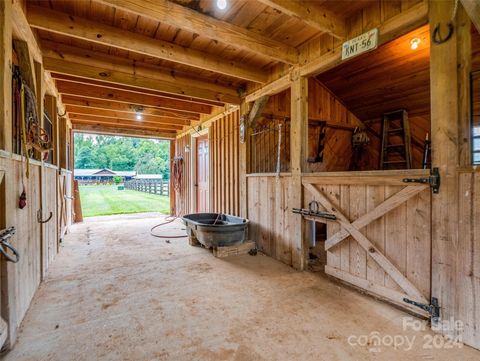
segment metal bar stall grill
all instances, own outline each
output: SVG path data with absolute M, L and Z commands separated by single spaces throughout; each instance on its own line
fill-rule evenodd
M 250 134 L 250 165 L 251 173 L 271 173 L 290 172 L 290 167 L 289 147 L 290 145 L 290 123 L 287 117 L 275 120 L 273 117 L 267 123 L 260 126 L 254 132 Z

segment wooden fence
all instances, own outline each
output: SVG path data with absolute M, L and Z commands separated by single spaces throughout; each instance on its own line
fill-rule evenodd
M 131 180 L 124 183 L 126 189 L 134 190 L 147 193 L 161 195 L 165 196 L 169 196 L 169 180 Z

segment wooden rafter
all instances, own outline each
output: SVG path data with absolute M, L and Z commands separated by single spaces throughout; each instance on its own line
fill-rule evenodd
M 287 15 L 300 19 L 307 24 L 323 32 L 328 33 L 339 39 L 343 39 L 345 36 L 345 21 L 336 14 L 328 10 L 312 4 L 308 4 L 302 1 L 292 0 L 258 0 L 261 2 Z
M 248 68 L 234 61 L 223 61 L 219 57 L 192 49 L 125 30 L 71 15 L 37 6 L 29 6 L 27 14 L 29 23 L 32 27 L 88 41 L 102 44 L 134 52 L 148 56 L 170 61 L 237 78 L 260 83 L 266 82 L 266 74 L 256 69 Z
M 62 74 L 56 73 L 51 73 L 52 78 L 66 81 L 71 82 L 90 85 L 96 85 L 113 89 L 125 90 L 131 92 L 144 94 L 148 94 L 161 97 L 180 100 L 202 104 L 213 106 L 224 106 L 224 103 L 216 101 L 201 99 L 157 91 L 129 86 L 121 84 L 105 82 L 106 81 L 99 81 L 94 79 L 82 78 L 69 75 Z
M 81 107 L 87 109 L 91 112 L 101 113 L 103 111 L 113 111 L 118 113 L 120 112 L 130 114 L 136 114 L 135 108 L 139 105 L 137 104 L 131 104 L 106 100 L 86 98 L 70 95 L 63 95 L 62 100 L 66 106 L 70 105 L 78 108 Z M 180 121 L 197 121 L 201 118 L 199 114 L 177 111 L 153 108 L 143 106 L 143 114 L 151 116 L 170 118 L 174 118 Z
M 134 121 L 138 123 L 137 116 L 136 112 L 120 112 L 112 110 L 93 109 L 86 107 L 71 105 L 67 105 L 66 109 L 69 114 L 86 115 L 90 115 L 99 117 L 112 118 Z M 144 122 L 149 122 L 159 124 L 166 124 L 175 125 L 180 127 L 179 129 L 186 125 L 190 125 L 190 121 L 184 119 L 180 119 L 169 117 L 161 117 L 144 114 L 143 109 L 140 114 Z
M 175 133 L 140 129 L 122 128 L 115 126 L 92 125 L 86 124 L 73 124 L 73 128 L 76 132 L 80 132 L 92 134 L 116 135 L 137 137 L 150 138 L 166 139 L 171 140 L 175 139 Z
M 379 266 L 383 268 L 386 273 L 411 297 L 423 303 L 428 304 L 428 302 L 425 297 L 411 281 L 397 269 L 393 263 L 360 231 L 358 225 L 356 226 L 335 206 L 331 202 L 315 185 L 303 182 L 303 186 L 314 196 L 327 211 L 333 214 L 337 217 L 337 221 L 343 229 L 350 234 L 367 253 L 373 259 L 377 262 Z M 426 190 L 427 186 L 418 186 L 418 187 Z
M 298 71 L 300 75 L 309 77 L 317 75 L 334 67 L 341 63 L 341 44 L 338 47 L 311 61 L 305 64 L 300 66 L 296 69 L 264 86 L 261 89 L 254 91 L 246 96 L 246 101 L 251 102 L 265 95 L 272 95 L 282 91 L 290 87 L 294 76 L 293 72 Z M 379 26 L 379 46 L 383 44 L 423 25 L 428 22 L 428 3 L 424 1 L 393 17 Z
M 189 96 L 201 99 L 220 101 L 224 103 L 239 104 L 240 98 L 236 89 L 180 74 L 176 74 L 166 69 L 108 55 L 64 45 L 56 44 L 55 49 L 45 48 L 43 62 L 46 70 L 53 72 L 125 85 L 176 94 Z
M 183 6 L 164 0 L 100 0 L 102 3 L 134 13 L 174 27 L 186 30 L 195 34 L 198 34 L 231 46 L 263 55 L 275 60 L 290 64 L 296 64 L 298 61 L 298 51 L 294 48 L 269 38 L 260 35 L 250 30 L 207 16 Z
M 121 102 L 164 109 L 179 110 L 186 112 L 205 114 L 210 114 L 212 110 L 211 106 L 196 103 L 192 103 L 180 100 L 155 96 L 148 94 L 140 94 L 117 89 L 112 89 L 99 86 L 92 86 L 84 84 L 78 84 L 70 82 L 60 81 L 56 81 L 57 88 L 60 94 L 79 96 L 86 98 L 98 99 L 103 100 Z
M 125 128 L 140 129 L 147 129 L 159 131 L 173 131 L 182 130 L 182 126 L 171 125 L 167 125 L 149 122 L 141 121 L 135 121 L 112 118 L 98 117 L 89 115 L 75 114 L 69 114 L 71 119 L 72 123 L 78 124 L 82 123 L 83 124 L 102 125 L 109 126 L 116 126 Z

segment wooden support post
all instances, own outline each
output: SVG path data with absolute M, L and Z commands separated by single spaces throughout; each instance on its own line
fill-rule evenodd
M 471 165 L 471 103 L 470 77 L 472 57 L 471 21 L 464 7 L 458 4 L 456 29 L 457 33 L 457 45 L 458 90 L 459 114 L 458 112 L 459 121 L 458 125 L 459 137 L 459 147 L 458 151 L 459 163 L 460 167 L 466 167 Z
M 306 268 L 306 258 L 308 249 L 305 245 L 304 240 L 304 223 L 302 217 L 291 213 L 291 208 L 302 208 L 302 202 L 303 190 L 301 178 L 302 168 L 306 158 L 305 148 L 307 143 L 306 139 L 307 137 L 306 133 L 308 118 L 308 78 L 295 75 L 291 89 L 291 130 L 290 134 L 291 140 L 291 171 L 292 175 L 291 179 L 290 192 L 288 196 L 288 202 L 290 222 L 290 237 L 292 244 L 292 265 L 295 269 L 302 270 Z
M 439 193 L 432 196 L 432 297 L 438 298 L 440 306 L 441 320 L 450 320 L 450 316 L 455 318 L 456 298 L 456 253 L 458 242 L 458 177 L 457 173 L 458 153 L 458 111 L 457 66 L 457 31 L 456 28 L 451 38 L 442 44 L 431 42 L 430 63 L 431 111 L 432 147 L 432 166 L 439 168 L 441 179 L 441 187 Z M 445 30 L 453 12 L 454 1 L 429 1 L 429 19 L 432 29 L 439 24 Z M 455 336 L 455 330 L 447 328 L 442 329 L 442 333 L 451 336 Z
M 0 67 L 1 71 L 0 78 L 0 97 L 1 101 L 0 110 L 0 150 L 12 151 L 12 94 L 12 8 L 11 1 L 0 1 Z
M 169 186 L 170 200 L 170 215 L 173 216 L 176 214 L 176 203 L 173 180 L 173 160 L 175 156 L 175 140 L 171 140 L 170 143 L 170 182 Z

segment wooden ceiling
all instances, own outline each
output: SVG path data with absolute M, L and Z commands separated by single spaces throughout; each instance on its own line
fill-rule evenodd
M 430 39 L 428 26 L 424 26 L 382 46 L 376 50 L 348 61 L 335 68 L 316 77 L 345 103 L 348 109 L 363 121 L 380 118 L 384 112 L 405 108 L 410 115 L 428 115 L 430 111 L 430 78 L 429 73 Z M 410 49 L 410 41 L 416 37 L 422 41 L 416 50 Z
M 346 18 L 353 12 L 367 5 L 368 0 L 351 0 L 345 1 L 323 0 L 298 2 L 278 0 L 227 0 L 228 7 L 220 11 L 213 0 L 48 0 L 26 0 L 27 19 L 38 37 L 44 56 L 44 67 L 52 74 L 75 128 L 90 129 L 111 128 L 117 132 L 140 129 L 155 136 L 173 137 L 176 132 L 198 120 L 202 114 L 210 114 L 217 106 L 240 103 L 240 94 L 249 82 L 266 83 L 268 69 L 279 63 L 290 65 L 298 63 L 298 47 L 313 37 L 326 33 L 340 39 L 344 36 Z M 143 108 L 141 121 L 136 120 L 136 112 Z

